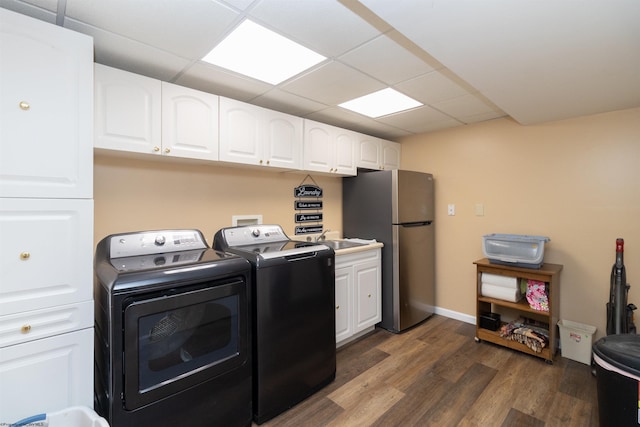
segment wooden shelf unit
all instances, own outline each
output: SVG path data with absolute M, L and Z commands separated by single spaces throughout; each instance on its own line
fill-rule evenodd
M 560 275 L 563 265 L 544 263 L 540 269 L 531 269 L 490 263 L 488 259 L 484 258 L 474 262 L 477 272 L 476 338 L 477 342 L 483 340 L 546 359 L 547 363 L 553 363 L 553 358 L 557 350 L 557 341 L 558 337 L 557 324 L 559 317 L 559 297 Z M 499 331 L 493 331 L 480 327 L 480 313 L 493 312 L 493 307 L 505 307 L 516 311 L 523 316 L 531 318 L 547 323 L 549 327 L 549 344 L 539 354 L 524 344 L 500 337 Z M 549 312 L 532 309 L 529 305 L 525 297 L 518 302 L 513 302 L 482 296 L 481 289 L 483 273 L 541 281 L 547 283 L 549 302 Z

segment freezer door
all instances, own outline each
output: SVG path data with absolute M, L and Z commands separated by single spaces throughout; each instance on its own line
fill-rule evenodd
M 411 171 L 399 171 L 393 171 L 393 177 L 395 180 L 394 191 L 394 204 L 393 223 L 395 224 L 416 222 L 434 219 L 434 199 L 433 178 L 431 174 Z
M 435 298 L 435 264 L 434 229 L 433 225 L 401 225 L 395 226 L 397 233 L 397 249 L 394 254 L 394 270 L 397 274 L 393 281 L 396 282 L 394 300 L 396 307 L 394 307 L 394 328 L 400 331 L 412 326 L 431 316 L 434 312 Z

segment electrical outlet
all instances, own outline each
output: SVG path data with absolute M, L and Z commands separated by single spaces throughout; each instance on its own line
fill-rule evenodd
M 448 204 L 448 215 L 450 216 L 454 216 L 455 214 L 455 205 L 453 204 Z

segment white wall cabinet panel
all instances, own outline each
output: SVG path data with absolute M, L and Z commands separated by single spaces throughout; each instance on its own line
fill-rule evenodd
M 329 125 L 322 123 L 309 120 L 304 120 L 304 142 L 303 165 L 305 170 L 348 176 L 352 176 L 356 174 L 355 150 L 356 145 L 356 133 Z
M 353 334 L 352 330 L 353 326 L 352 317 L 353 313 L 351 309 L 352 305 L 351 298 L 352 300 L 353 278 L 352 267 L 349 266 L 335 269 L 335 293 L 336 315 L 336 342 L 338 343 L 348 338 Z
M 218 96 L 168 83 L 162 81 L 162 154 L 180 157 L 209 160 L 218 160 Z
M 302 149 L 302 120 L 303 119 L 227 98 L 220 97 L 220 141 L 219 160 L 250 165 L 296 170 L 301 169 Z
M 25 343 L 0 348 L 0 412 L 3 422 L 14 422 L 35 414 L 51 412 L 78 405 L 93 408 L 93 328 L 81 330 Z
M 93 299 L 92 283 L 93 279 L 93 200 L 59 199 L 3 199 L 0 203 L 0 271 L 2 275 L 0 282 L 0 313 L 4 315 L 84 301 Z
M 0 134 L 0 197 L 50 197 L 91 198 L 93 193 L 92 94 L 93 71 L 92 66 L 93 47 L 91 38 L 0 8 Z
M 382 140 L 381 142 L 382 168 L 386 170 L 396 170 L 400 168 L 400 158 L 401 144 L 390 141 Z
M 262 144 L 263 148 L 263 156 L 269 166 L 290 169 L 301 169 L 302 161 L 303 119 L 298 117 L 266 109 L 261 109 L 264 140 Z
M 12 422 L 35 414 L 54 411 L 77 405 L 93 406 L 93 139 L 94 102 L 93 45 L 90 37 L 0 8 L 0 359 L 0 422 Z
M 336 344 L 340 346 L 366 333 L 381 321 L 381 249 L 378 247 L 345 255 L 337 255 L 335 259 L 336 283 Z
M 366 135 L 359 134 L 357 153 L 357 167 L 376 170 L 390 170 L 399 169 L 400 163 L 400 144 Z
M 161 81 L 99 64 L 95 64 L 95 81 L 94 92 L 95 104 L 94 143 L 96 148 L 162 155 L 161 144 Z

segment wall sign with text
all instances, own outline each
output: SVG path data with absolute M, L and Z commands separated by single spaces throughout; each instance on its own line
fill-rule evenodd
M 312 184 L 304 184 L 307 178 L 314 180 L 308 175 L 299 186 L 294 188 L 294 196 L 296 199 L 294 202 L 294 210 L 297 211 L 294 215 L 294 220 L 296 224 L 305 224 L 303 225 L 296 225 L 295 230 L 295 235 L 321 233 L 323 230 L 323 212 L 322 214 L 323 203 L 321 199 L 323 196 L 323 189 L 314 183 Z

